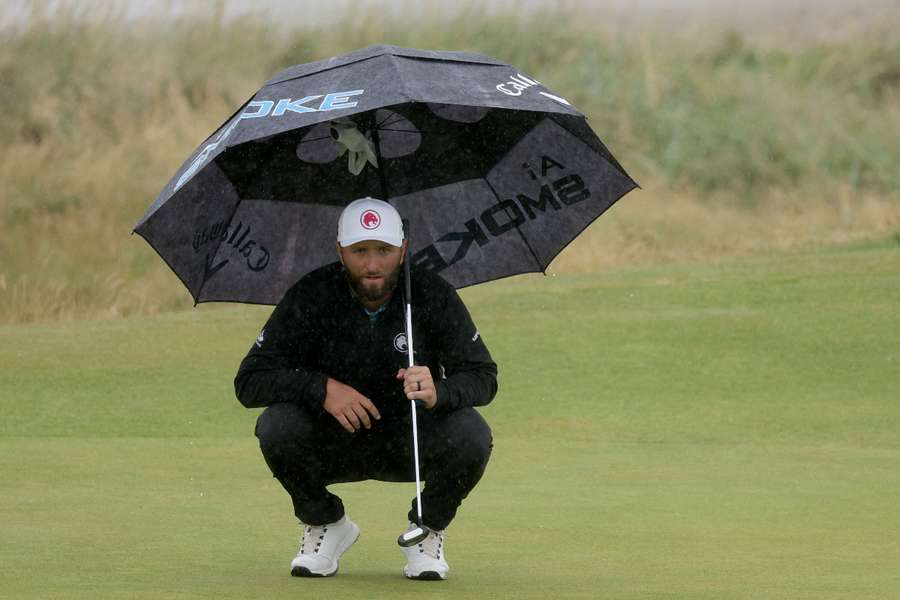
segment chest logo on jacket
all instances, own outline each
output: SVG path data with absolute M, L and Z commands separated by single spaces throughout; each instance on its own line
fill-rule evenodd
M 398 352 L 402 353 L 406 353 L 408 348 L 407 343 L 406 332 L 401 332 L 396 335 L 393 343 L 394 347 Z

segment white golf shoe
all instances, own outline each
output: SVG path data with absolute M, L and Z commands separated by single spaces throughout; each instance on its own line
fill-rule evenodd
M 345 516 L 337 522 L 323 525 L 306 525 L 300 543 L 299 551 L 291 563 L 291 575 L 299 577 L 324 577 L 336 575 L 339 567 L 339 559 L 359 537 L 359 527 Z
M 447 578 L 449 570 L 444 551 L 444 530 L 436 531 L 432 530 L 422 542 L 414 546 L 401 548 L 407 559 L 407 563 L 404 569 L 404 575 L 408 578 L 422 580 L 443 580 Z M 415 528 L 415 524 L 410 523 L 410 529 Z

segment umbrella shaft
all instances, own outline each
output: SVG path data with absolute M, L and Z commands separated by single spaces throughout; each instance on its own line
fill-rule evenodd
M 407 344 L 408 366 L 410 367 L 414 366 L 414 355 L 412 333 L 411 310 L 411 304 L 407 303 L 406 310 L 406 330 Z

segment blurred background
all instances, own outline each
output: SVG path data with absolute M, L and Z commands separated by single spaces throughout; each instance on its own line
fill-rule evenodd
M 376 43 L 485 53 L 512 64 L 562 94 L 586 114 L 593 128 L 643 189 L 630 194 L 593 225 L 551 265 L 552 273 L 603 272 L 651 264 L 719 261 L 841 245 L 900 244 L 900 6 L 896 0 L 849 1 L 613 0 L 586 2 L 458 2 L 370 1 L 68 2 L 6 0 L 0 12 L 0 323 L 119 317 L 189 309 L 193 304 L 186 290 L 132 227 L 188 155 L 273 73 L 289 65 L 322 59 Z

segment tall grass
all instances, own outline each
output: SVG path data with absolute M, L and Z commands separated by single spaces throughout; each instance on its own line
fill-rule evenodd
M 894 34 L 900 18 L 878 18 L 876 3 L 865 25 L 841 36 L 776 34 L 791 27 L 780 18 L 769 27 L 737 28 L 715 20 L 699 20 L 672 33 L 649 18 L 623 22 L 572 4 L 558 10 L 516 11 L 514 7 L 486 12 L 474 2 L 454 11 L 403 17 L 369 8 L 348 12 L 324 28 L 277 25 L 262 15 L 228 19 L 223 2 L 210 13 L 189 12 L 176 18 L 132 20 L 116 9 L 86 11 L 34 2 L 28 15 L 0 32 L 0 182 L 0 322 L 119 316 L 181 309 L 192 305 L 187 293 L 148 246 L 128 232 L 186 156 L 268 77 L 285 66 L 330 56 L 375 43 L 483 52 L 514 64 L 565 95 L 588 115 L 594 128 L 644 189 L 630 196 L 595 224 L 553 267 L 560 272 L 587 271 L 653 261 L 707 259 L 738 254 L 800 248 L 894 235 L 900 228 L 900 42 Z

